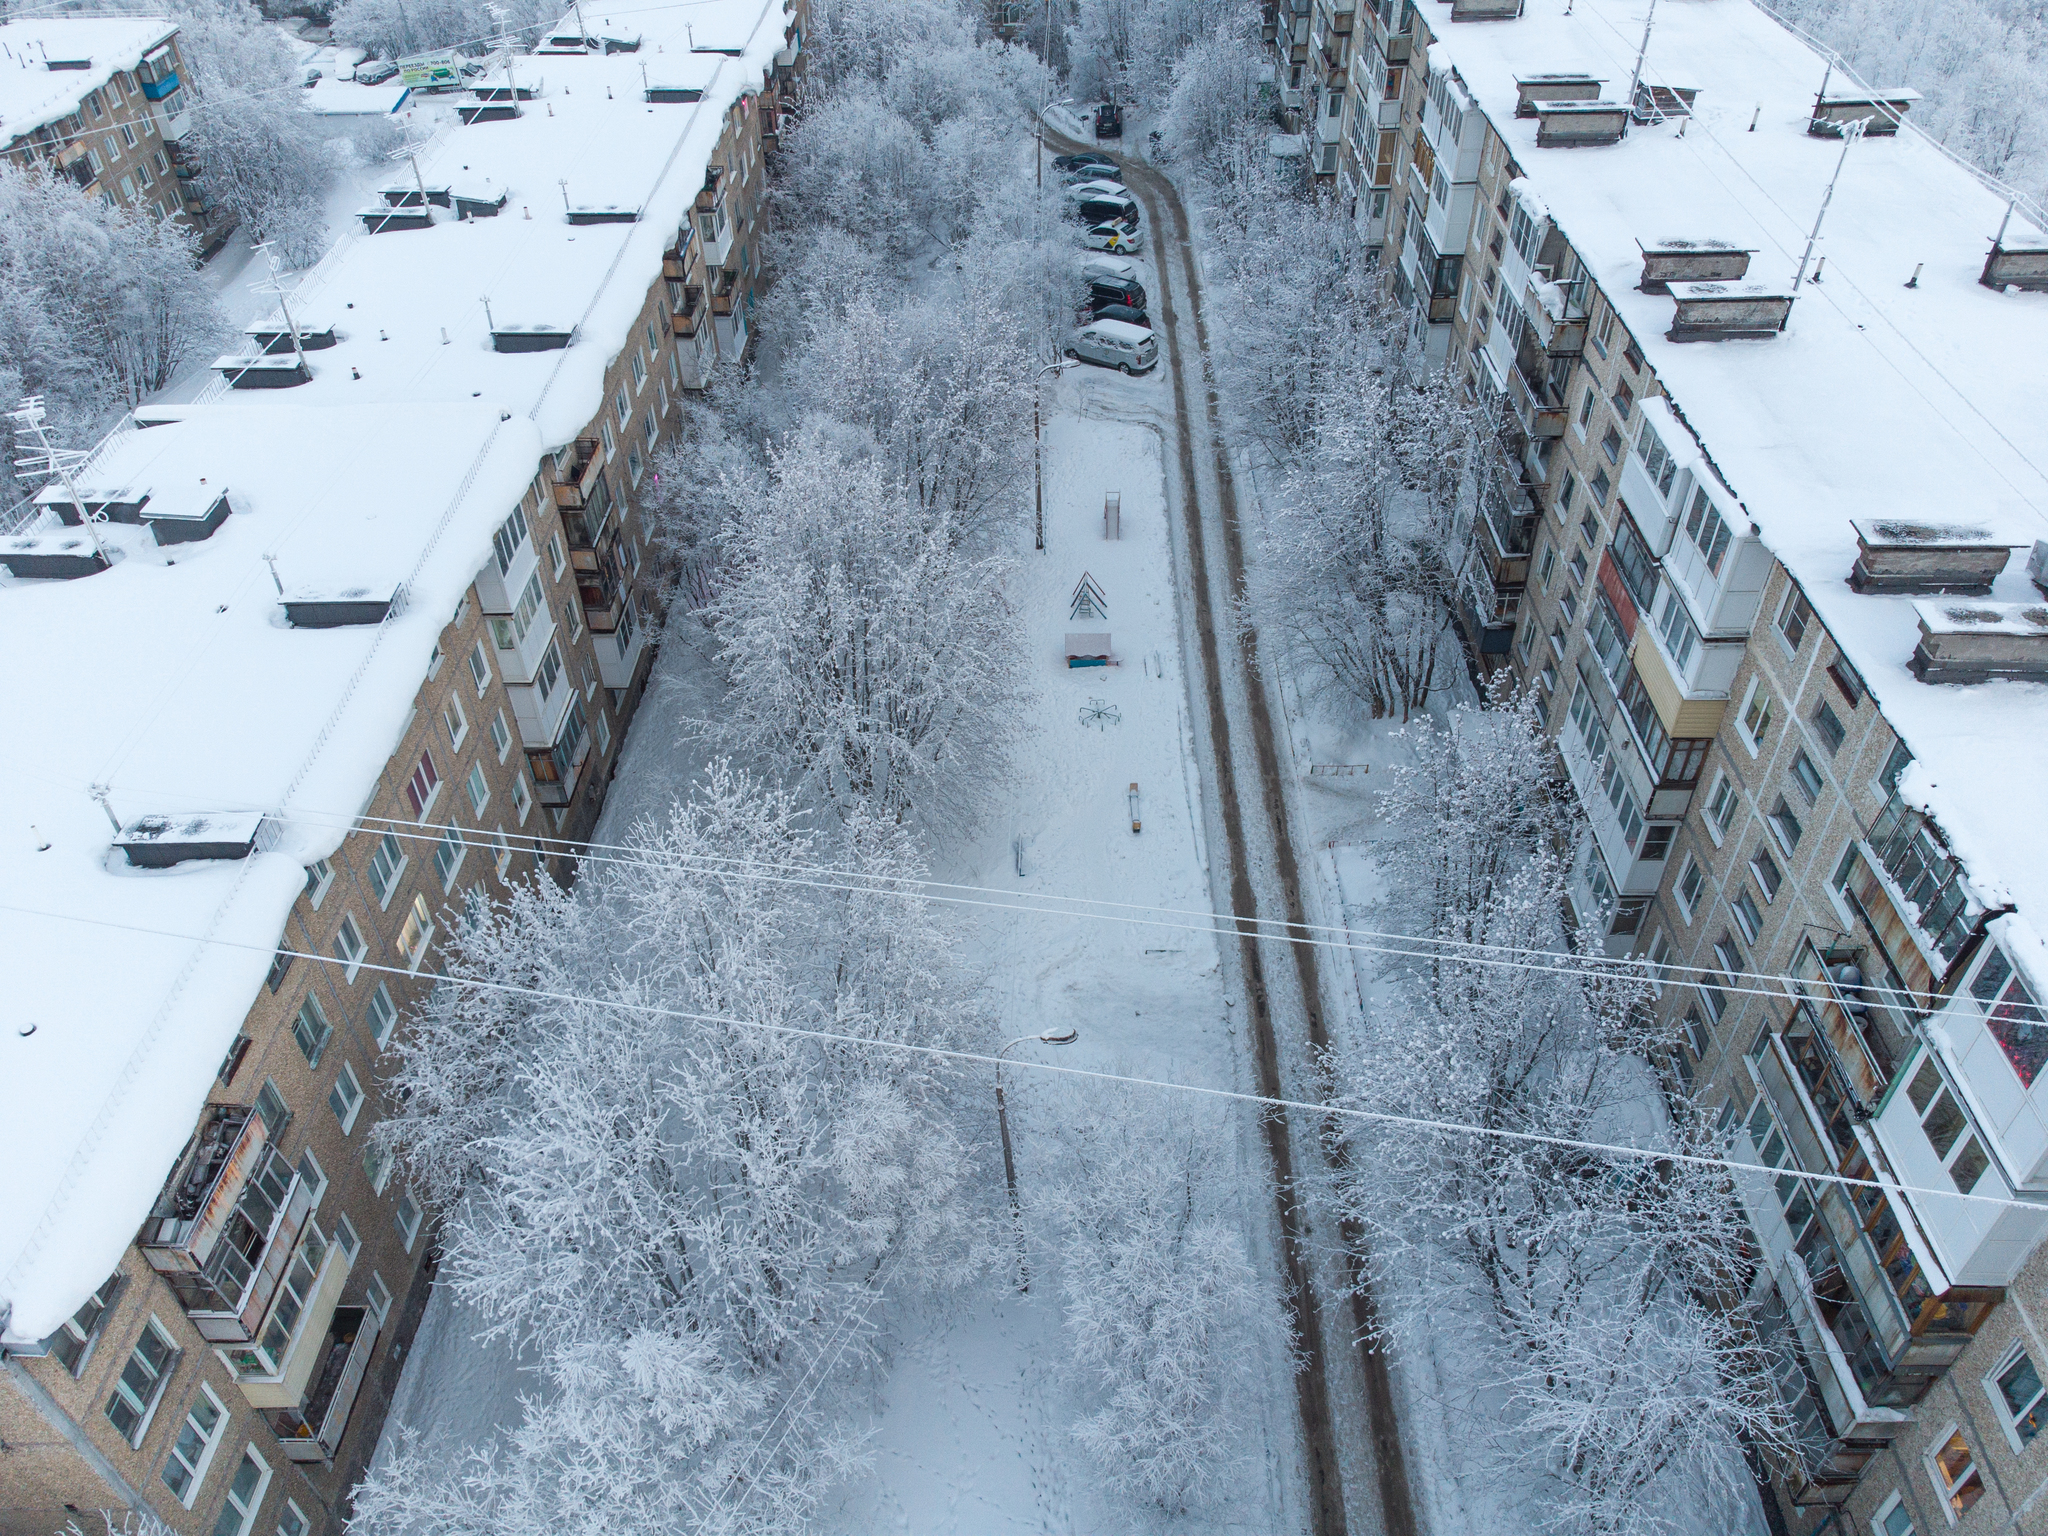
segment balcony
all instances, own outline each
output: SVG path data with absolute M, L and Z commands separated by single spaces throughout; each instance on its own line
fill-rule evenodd
M 375 1316 L 362 1306 L 337 1307 L 321 1343 L 310 1390 L 299 1408 L 271 1413 L 270 1422 L 289 1460 L 296 1462 L 327 1462 L 336 1457 L 381 1330 Z
M 706 308 L 703 288 L 694 284 L 678 289 L 672 288 L 670 326 L 672 333 L 679 338 L 695 340 Z
M 607 688 L 626 689 L 631 687 L 640 660 L 645 651 L 645 631 L 631 600 L 622 594 L 617 626 L 610 634 L 595 643 L 601 684 Z
M 151 102 L 160 102 L 179 88 L 180 80 L 175 71 L 165 69 L 153 79 L 139 80 L 144 97 Z M 138 79 L 141 71 L 137 71 Z
M 1588 281 L 1582 277 L 1562 283 L 1551 280 L 1540 268 L 1529 272 L 1521 304 L 1540 348 L 1551 357 L 1573 356 L 1582 351 L 1586 339 Z
M 598 438 L 579 438 L 557 458 L 556 474 L 553 493 L 558 509 L 580 509 L 584 507 L 602 468 Z
M 589 755 L 590 741 L 582 699 L 571 689 L 571 700 L 558 738 L 552 747 L 527 750 L 528 763 L 540 804 L 551 807 L 567 807 L 574 798 L 582 768 Z
M 1548 386 L 1532 387 L 1519 368 L 1508 370 L 1507 398 L 1511 414 L 1525 436 L 1534 439 L 1553 439 L 1563 436 L 1569 412 L 1566 405 Z
M 586 568 L 583 563 L 585 556 L 579 553 L 575 560 L 579 598 L 588 627 L 597 634 L 609 634 L 617 629 L 625 603 L 625 585 L 618 578 L 614 560 L 608 557 Z
M 246 1105 L 212 1104 L 208 1108 L 137 1236 L 146 1261 L 169 1283 L 203 1337 L 214 1342 L 235 1343 L 251 1341 L 267 1311 L 311 1207 L 311 1193 L 271 1143 L 267 1123 Z

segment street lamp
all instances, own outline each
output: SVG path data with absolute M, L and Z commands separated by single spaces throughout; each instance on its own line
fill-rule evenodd
M 1035 548 L 1042 552 L 1045 548 L 1043 508 L 1040 389 L 1038 382 L 1048 371 L 1057 374 L 1077 364 L 1072 359 L 1045 365 L 1034 378 L 1034 412 Z
M 995 1094 L 1008 1197 L 1019 1245 L 1019 1293 L 1028 1293 L 1028 1271 L 1024 1254 L 1024 1237 L 1011 1138 L 1007 1120 L 1006 1103 L 1001 1078 L 1002 1058 L 1014 1047 L 1032 1041 L 1054 1045 L 1067 1045 L 1075 1042 L 1079 1033 L 1073 1027 L 1019 1037 L 1005 1044 L 997 1053 L 995 1071 Z

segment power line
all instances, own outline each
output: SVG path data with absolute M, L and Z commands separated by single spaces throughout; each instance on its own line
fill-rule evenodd
M 1337 1104 L 1311 1102 L 1014 1057 L 1003 1064 L 1049 1074 L 1250 1104 L 1265 1110 L 1296 1110 L 1310 1115 L 1353 1120 L 1426 1134 L 1506 1141 L 1779 1178 L 1788 1177 L 1847 1188 L 1954 1200 L 2040 1212 L 2040 1204 L 2007 1197 L 1915 1186 L 1892 1180 L 1859 1178 L 1690 1153 L 1448 1121 Z M 543 1002 L 578 1004 L 646 1016 L 719 1025 L 829 1044 L 994 1067 L 998 1057 L 987 1053 L 681 1009 L 653 1003 L 638 1003 L 447 973 L 430 973 L 432 981 Z M 0 904 L 0 911 L 294 959 L 415 980 L 423 979 L 416 970 L 364 960 L 351 964 L 338 957 L 284 947 L 277 948 L 99 918 Z
M 880 895 L 954 905 L 1235 936 L 1252 929 L 1255 937 L 1394 958 L 1479 965 L 1599 979 L 1638 980 L 1730 995 L 1759 996 L 1790 1002 L 1812 1001 L 1811 988 L 1843 986 L 1828 978 L 1580 954 L 1328 924 L 1313 924 L 1048 893 L 1023 892 L 817 866 L 714 855 L 653 855 L 650 850 L 617 844 L 578 844 L 562 839 L 508 835 L 507 842 L 530 843 L 537 857 L 545 844 L 558 856 L 627 869 L 670 869 L 850 894 Z M 487 835 L 470 836 L 459 825 L 363 815 L 328 823 L 435 844 L 453 839 L 464 847 L 498 848 Z M 1867 977 L 1857 984 L 1899 1011 L 1923 1012 L 1918 996 Z M 2015 1015 L 2043 1016 L 2048 1006 L 2040 1003 L 2000 1004 Z M 585 851 L 600 848 L 628 857 L 604 856 Z M 1360 938 L 1392 941 L 1381 944 L 1358 942 Z M 1318 938 L 1310 934 L 1339 934 L 1343 938 Z M 303 819 L 316 820 L 320 813 L 300 813 Z

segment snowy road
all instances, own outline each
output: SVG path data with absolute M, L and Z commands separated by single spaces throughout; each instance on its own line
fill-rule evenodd
M 1244 583 L 1244 554 L 1235 483 L 1223 437 L 1196 251 L 1179 193 L 1164 177 L 1134 160 L 1125 162 L 1126 176 L 1146 209 L 1159 288 L 1153 307 L 1163 323 L 1174 401 L 1179 521 L 1205 705 L 1211 788 L 1225 834 L 1229 910 L 1243 925 L 1237 953 L 1259 1090 L 1268 1097 L 1320 1098 L 1321 1088 L 1309 1066 L 1329 1045 L 1315 948 L 1277 935 L 1307 936 L 1305 907 L 1271 705 L 1259 673 L 1256 635 L 1241 630 L 1233 647 L 1222 640 Z M 1295 1381 L 1317 1536 L 1341 1536 L 1353 1528 L 1409 1536 L 1417 1527 L 1386 1357 L 1378 1348 L 1355 1343 L 1373 1330 L 1373 1302 L 1354 1269 L 1339 1269 L 1326 1255 L 1336 1245 L 1312 1233 L 1296 1170 L 1321 1155 L 1313 1130 L 1276 1111 L 1263 1120 L 1289 1292 L 1307 1364 Z M 1348 1306 L 1328 1306 L 1322 1298 L 1335 1289 L 1348 1292 Z M 1371 1487 L 1346 1489 L 1346 1468 Z M 1068 153 L 1090 147 L 1063 140 Z

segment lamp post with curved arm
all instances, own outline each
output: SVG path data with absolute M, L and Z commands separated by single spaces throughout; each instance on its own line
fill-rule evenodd
M 1043 506 L 1041 431 L 1041 401 L 1039 380 L 1048 372 L 1056 374 L 1076 365 L 1073 359 L 1046 364 L 1034 377 L 1034 414 L 1035 548 L 1041 551 L 1045 549 Z
M 1000 1137 L 1009 1202 L 1019 1245 L 1019 1293 L 1028 1293 L 1029 1282 L 1023 1242 L 1024 1236 L 1011 1136 L 1007 1120 L 1006 1103 L 1001 1077 L 1003 1059 L 1007 1052 L 1019 1045 L 1032 1041 L 1055 1045 L 1071 1045 L 1078 1037 L 1078 1031 L 1071 1027 L 1018 1037 L 1007 1043 L 997 1052 L 995 1070 L 995 1092 Z

